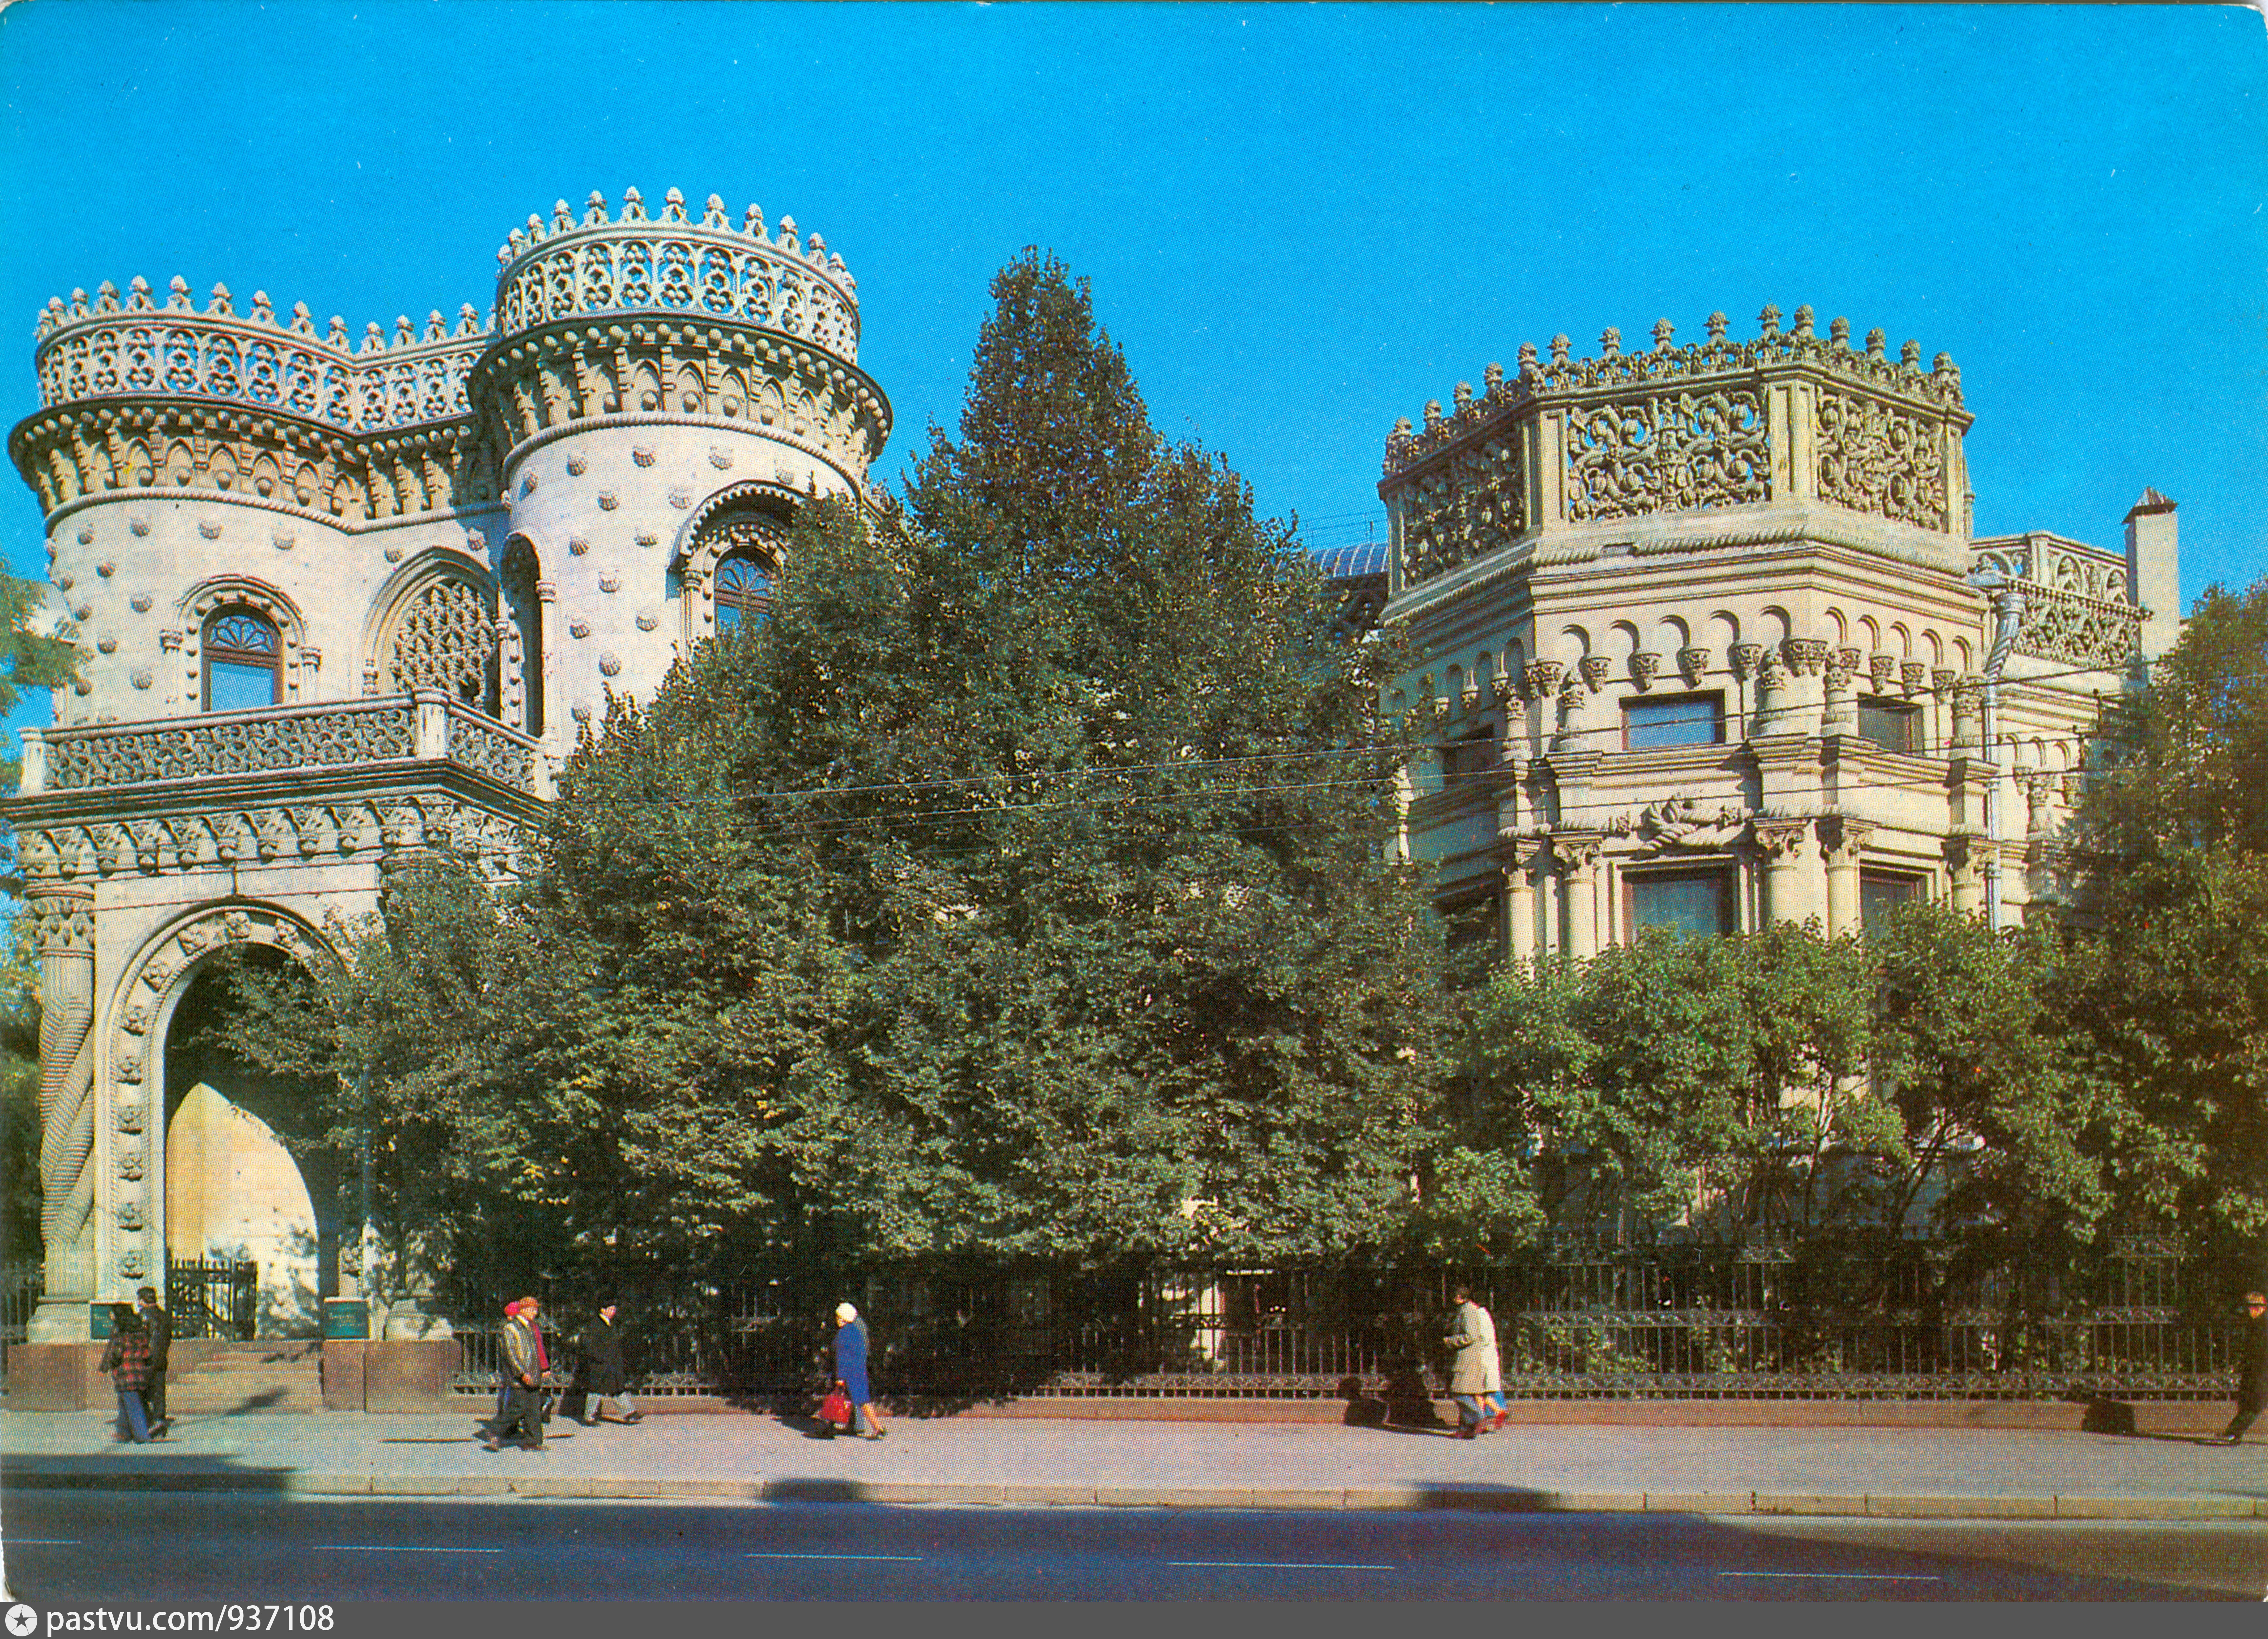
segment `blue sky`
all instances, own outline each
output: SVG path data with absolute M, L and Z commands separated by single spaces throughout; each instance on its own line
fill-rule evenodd
M 1562 330 L 1587 352 L 1609 324 L 1635 340 L 1664 316 L 1690 341 L 1719 307 L 1745 336 L 1766 301 L 1951 353 L 1963 371 L 1979 533 L 2043 528 L 2110 547 L 2145 484 L 2179 501 L 2185 594 L 2268 571 L 2261 519 L 2268 444 L 2268 34 L 2257 12 L 2213 6 L 889 5 L 374 4 L 20 0 L 0 13 L 0 410 L 11 425 L 35 407 L 32 325 L 49 295 L 175 275 L 364 322 L 492 301 L 496 248 L 510 228 L 562 196 L 718 193 L 822 232 L 859 278 L 865 364 L 896 408 L 887 480 L 957 412 L 990 274 L 1027 243 L 1052 247 L 1085 276 L 1163 432 L 1199 437 L 1250 479 L 1263 511 L 1302 514 L 1319 544 L 1361 538 L 1392 421 Z M 40 521 L 28 489 L 0 482 L 0 542 L 18 572 L 43 573 Z

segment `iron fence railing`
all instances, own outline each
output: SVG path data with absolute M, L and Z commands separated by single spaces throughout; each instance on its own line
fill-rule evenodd
M 170 1259 L 168 1262 L 166 1296 L 173 1338 L 250 1341 L 257 1327 L 259 1288 L 257 1264 L 249 1260 Z
M 13 1344 L 27 1341 L 30 1320 L 44 1291 L 44 1261 L 38 1260 L 23 1260 L 0 1264 L 0 1351 Z M 0 1353 L 0 1360 L 4 1360 L 4 1351 Z
M 773 1396 L 815 1393 L 825 1385 L 833 1305 L 849 1296 L 869 1319 L 879 1389 L 895 1397 L 1145 1395 L 1307 1398 L 1439 1393 L 1445 1380 L 1440 1341 L 1453 1284 L 1465 1280 L 1496 1315 L 1507 1393 L 1518 1398 L 2219 1398 L 2229 1392 L 2237 1327 L 2198 1306 L 2171 1246 L 2127 1242 L 2080 1283 L 2045 1275 L 1961 1280 L 1935 1245 L 1840 1258 L 1791 1246 L 1567 1247 L 1496 1268 L 1246 1268 L 1106 1272 L 934 1267 L 870 1270 L 847 1280 L 804 1272 L 735 1282 L 649 1282 L 625 1305 L 634 1392 Z M 493 1393 L 500 1301 L 460 1299 L 460 1392 Z M 589 1319 L 570 1293 L 550 1306 L 556 1378 L 571 1374 L 573 1330 Z

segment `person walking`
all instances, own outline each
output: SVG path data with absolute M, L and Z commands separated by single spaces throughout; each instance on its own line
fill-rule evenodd
M 110 1305 L 112 1334 L 98 1369 L 112 1376 L 118 1406 L 114 1438 L 117 1443 L 150 1444 L 152 1438 L 143 1399 L 150 1377 L 150 1351 L 147 1334 L 133 1305 L 120 1302 Z
M 1501 1392 L 1501 1370 L 1494 1322 L 1489 1312 L 1472 1299 L 1469 1287 L 1461 1283 L 1454 1288 L 1454 1306 L 1451 1317 L 1451 1329 L 1442 1341 L 1451 1350 L 1450 1391 L 1459 1407 L 1460 1424 L 1456 1437 L 1471 1439 L 1484 1430 L 1501 1429 L 1508 1415 Z
M 518 1302 L 518 1312 L 505 1320 L 500 1336 L 509 1384 L 504 1411 L 482 1443 L 489 1452 L 499 1451 L 504 1438 L 516 1433 L 525 1450 L 544 1451 L 542 1407 L 543 1381 L 549 1363 L 540 1322 L 540 1304 L 534 1296 L 524 1296 Z
M 832 1344 L 836 1380 L 842 1385 L 852 1408 L 850 1431 L 856 1433 L 862 1416 L 873 1432 L 861 1437 L 881 1439 L 887 1432 L 875 1414 L 868 1376 L 869 1336 L 867 1328 L 854 1305 L 846 1301 L 839 1304 L 835 1313 L 839 1325 Z
M 2243 1300 L 2246 1320 L 2239 1351 L 2235 1414 L 2220 1437 L 2220 1444 L 2238 1444 L 2268 1403 L 2268 1294 L 2255 1290 L 2245 1293 Z
M 161 1437 L 170 1431 L 171 1421 L 166 1410 L 166 1381 L 171 1336 L 170 1314 L 160 1305 L 155 1287 L 146 1285 L 138 1289 L 139 1313 L 149 1341 L 150 1364 L 149 1384 L 144 1393 L 145 1413 L 153 1437 Z
M 576 1389 L 584 1396 L 585 1427 L 606 1420 L 601 1408 L 609 1399 L 617 1406 L 617 1420 L 627 1425 L 641 1422 L 644 1414 L 632 1403 L 625 1390 L 625 1370 L 622 1331 L 617 1323 L 619 1304 L 611 1298 L 600 1305 L 597 1315 L 578 1338 L 578 1358 Z

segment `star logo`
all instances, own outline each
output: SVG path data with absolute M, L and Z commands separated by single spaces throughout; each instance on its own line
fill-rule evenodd
M 18 1603 L 11 1606 L 5 1618 L 7 1631 L 17 1639 L 25 1639 L 35 1631 L 38 1624 L 37 1613 L 31 1606 Z

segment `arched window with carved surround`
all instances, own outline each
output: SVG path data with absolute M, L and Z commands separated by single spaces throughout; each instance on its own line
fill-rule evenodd
M 500 628 L 499 682 L 500 719 L 532 736 L 541 737 L 545 724 L 545 677 L 543 594 L 540 562 L 531 542 L 523 535 L 514 535 L 507 545 L 500 576 Z
M 202 658 L 202 709 L 214 712 L 249 709 L 277 704 L 283 698 L 282 640 L 277 626 L 260 611 L 240 605 L 232 605 L 215 610 L 205 621 L 200 646 Z
M 460 574 L 444 573 L 425 580 L 401 599 L 390 614 L 383 650 L 385 683 L 395 693 L 437 689 L 476 709 L 493 715 L 497 709 L 498 649 L 494 600 L 488 590 Z
M 711 512 L 698 514 L 681 560 L 686 592 L 688 639 L 696 640 L 759 624 L 767 617 L 785 554 L 792 503 L 786 496 L 740 489 L 718 497 Z

